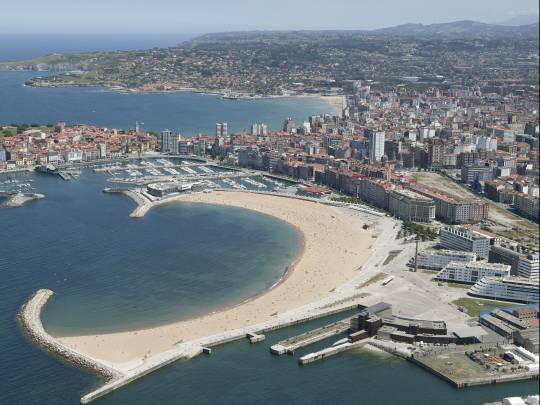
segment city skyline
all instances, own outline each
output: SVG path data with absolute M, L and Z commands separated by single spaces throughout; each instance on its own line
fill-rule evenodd
M 325 1 L 313 1 L 299 0 L 292 3 L 278 0 L 270 4 L 261 0 L 250 1 L 238 0 L 225 3 L 213 0 L 202 4 L 182 1 L 158 0 L 151 5 L 139 0 L 134 1 L 118 0 L 111 3 L 101 0 L 83 4 L 62 0 L 54 0 L 45 4 L 36 0 L 26 0 L 3 11 L 4 23 L 0 30 L 0 34 L 135 34 L 179 33 L 194 34 L 221 31 L 267 30 L 287 30 L 374 29 L 409 23 L 433 24 L 462 20 L 473 20 L 488 23 L 507 23 L 511 25 L 525 24 L 538 19 L 538 3 L 530 0 L 520 0 L 510 3 L 501 0 L 469 2 L 462 0 L 442 4 L 421 0 L 413 0 L 404 7 L 397 1 L 372 1 L 354 2 L 350 0 L 339 0 L 331 4 Z

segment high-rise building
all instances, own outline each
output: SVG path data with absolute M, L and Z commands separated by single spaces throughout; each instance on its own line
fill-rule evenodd
M 0 148 L 0 161 L 6 161 L 7 159 L 7 154 L 4 148 Z
M 101 158 L 102 159 L 107 157 L 107 153 L 106 144 L 104 143 L 100 143 L 98 146 L 98 152 L 99 158 Z
M 283 131 L 286 132 L 291 133 L 293 132 L 295 128 L 295 124 L 293 119 L 291 118 L 287 118 L 284 122 L 283 127 Z
M 253 123 L 251 127 L 251 133 L 252 135 L 256 135 L 258 137 L 264 137 L 268 135 L 268 128 L 266 124 L 262 123 Z
M 437 138 L 435 138 L 430 141 L 428 148 L 428 152 L 429 166 L 432 167 L 437 167 L 441 166 L 443 159 L 446 155 L 446 146 L 444 140 Z
M 175 134 L 170 130 L 167 129 L 161 132 L 161 152 L 166 153 L 178 154 L 178 147 L 179 135 Z
M 196 153 L 201 156 L 204 156 L 206 152 L 206 141 L 203 139 L 199 139 L 197 143 L 197 148 Z
M 216 137 L 227 137 L 228 135 L 228 124 L 225 122 L 221 123 L 216 123 Z
M 536 280 L 540 279 L 539 278 L 539 257 L 538 253 L 521 257 L 518 264 L 518 270 L 517 275 L 520 277 Z
M 381 131 L 369 131 L 369 157 L 372 162 L 379 162 L 384 155 L 385 133 Z

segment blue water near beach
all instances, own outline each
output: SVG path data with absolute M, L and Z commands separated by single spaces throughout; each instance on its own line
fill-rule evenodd
M 296 229 L 282 221 L 244 209 L 202 204 L 180 204 L 164 206 L 150 211 L 143 219 L 132 220 L 127 216 L 134 205 L 127 197 L 102 193 L 102 189 L 107 186 L 103 175 L 89 174 L 69 182 L 44 175 L 33 176 L 35 187 L 47 198 L 16 209 L 0 209 L 0 220 L 9 231 L 4 235 L 2 245 L 8 253 L 0 267 L 2 273 L 22 284 L 29 278 L 34 289 L 40 286 L 52 289 L 56 294 L 44 314 L 44 321 L 49 331 L 59 334 L 79 334 L 119 330 L 158 324 L 203 314 L 224 306 L 237 303 L 270 287 L 280 279 L 301 248 L 301 238 Z

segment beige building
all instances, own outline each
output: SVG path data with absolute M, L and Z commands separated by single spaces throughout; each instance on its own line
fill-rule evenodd
M 389 196 L 389 210 L 391 214 L 405 221 L 420 222 L 432 222 L 435 218 L 436 205 L 433 199 L 421 195 L 410 190 L 393 190 Z

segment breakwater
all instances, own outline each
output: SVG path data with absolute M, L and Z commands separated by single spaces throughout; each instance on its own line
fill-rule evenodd
M 14 208 L 19 207 L 30 201 L 46 198 L 43 194 L 13 193 L 0 193 L 0 196 L 6 196 L 7 198 L 2 207 L 9 208 Z
M 21 325 L 33 342 L 48 351 L 52 353 L 60 356 L 76 366 L 86 368 L 108 380 L 113 380 L 122 376 L 119 372 L 104 364 L 99 362 L 60 343 L 52 336 L 46 332 L 41 321 L 41 314 L 48 301 L 54 295 L 53 291 L 46 289 L 40 289 L 23 305 L 18 315 Z

